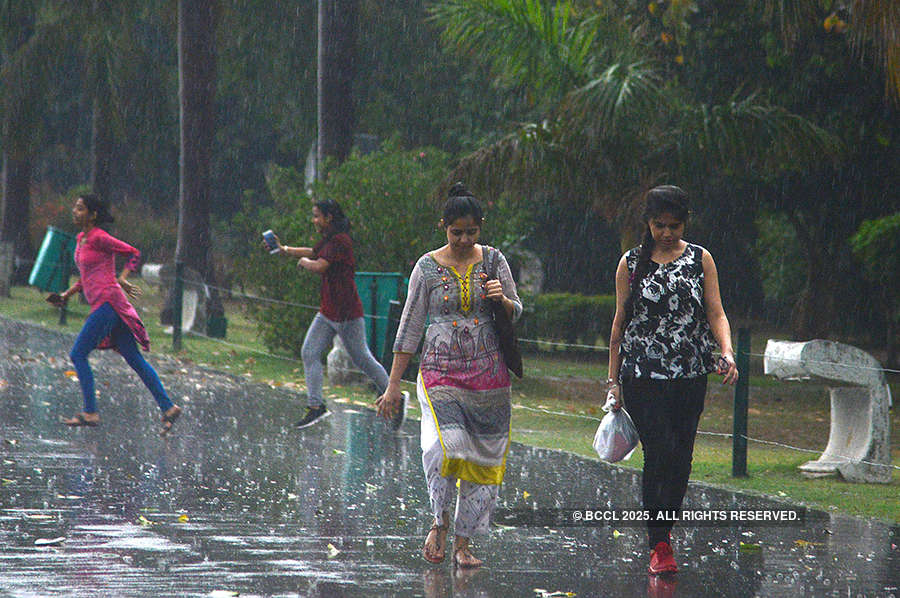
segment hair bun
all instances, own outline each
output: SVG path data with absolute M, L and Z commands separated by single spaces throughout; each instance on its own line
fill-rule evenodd
M 448 193 L 448 197 L 471 197 L 472 195 L 467 189 L 462 182 L 456 182 L 450 189 Z

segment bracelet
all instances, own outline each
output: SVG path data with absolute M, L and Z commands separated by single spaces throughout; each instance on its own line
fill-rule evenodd
M 619 385 L 615 379 L 611 378 L 607 378 L 606 382 L 607 386 L 611 387 L 615 387 L 619 386 Z

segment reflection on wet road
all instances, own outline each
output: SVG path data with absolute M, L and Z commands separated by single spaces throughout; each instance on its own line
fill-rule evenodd
M 418 554 L 429 523 L 416 422 L 408 422 L 400 434 L 391 434 L 368 408 L 334 403 L 336 415 L 300 433 L 289 425 L 300 415 L 303 397 L 163 358 L 153 359 L 166 386 L 186 411 L 169 439 L 157 437 L 159 413 L 149 394 L 116 354 L 93 354 L 102 423 L 98 428 L 67 429 L 57 421 L 81 408 L 77 381 L 66 374 L 72 337 L 0 318 L 0 596 L 321 596 L 534 597 L 559 592 L 583 596 L 900 596 L 900 530 L 877 522 L 810 512 L 804 527 L 676 527 L 675 550 L 682 569 L 674 583 L 648 579 L 643 529 L 631 527 L 498 527 L 475 547 L 488 566 L 470 573 L 425 563 Z M 560 452 L 513 445 L 500 501 L 505 508 L 634 506 L 639 481 L 633 473 Z M 771 507 L 776 503 L 692 485 L 686 506 L 697 508 Z

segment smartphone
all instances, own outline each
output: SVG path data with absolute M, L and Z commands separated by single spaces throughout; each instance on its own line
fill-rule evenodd
M 269 249 L 269 254 L 274 254 L 279 253 L 280 250 L 273 231 L 272 230 L 268 230 L 262 233 L 264 241 Z

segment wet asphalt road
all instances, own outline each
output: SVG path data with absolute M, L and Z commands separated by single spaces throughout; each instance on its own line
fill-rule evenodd
M 68 430 L 58 419 L 80 410 L 80 394 L 67 355 L 74 336 L 0 319 L 0 596 L 416 596 L 539 597 L 543 595 L 740 597 L 749 596 L 900 596 L 900 527 L 807 510 L 803 526 L 678 526 L 674 534 L 675 554 L 682 568 L 676 579 L 659 584 L 647 576 L 644 529 L 620 522 L 592 527 L 546 527 L 522 524 L 520 509 L 636 507 L 640 480 L 634 473 L 561 452 L 514 445 L 510 451 L 498 518 L 510 525 L 495 526 L 490 537 L 476 542 L 476 553 L 488 563 L 471 573 L 426 563 L 418 555 L 429 521 L 416 422 L 410 421 L 394 435 L 363 405 L 331 403 L 334 415 L 313 428 L 298 432 L 290 424 L 302 413 L 303 396 L 157 356 L 151 357 L 172 397 L 186 409 L 171 438 L 160 439 L 156 403 L 115 352 L 91 356 L 98 384 L 101 427 Z M 685 507 L 696 509 L 784 509 L 791 506 L 692 484 Z

